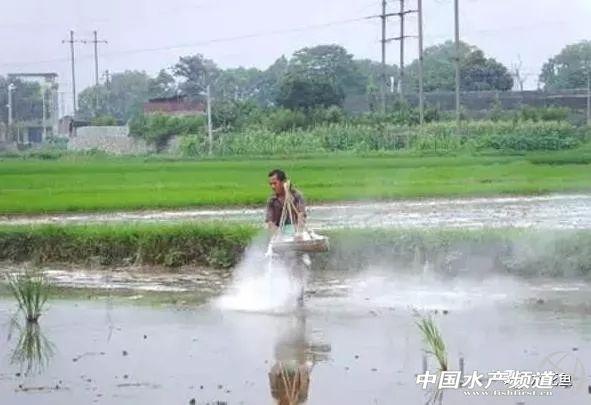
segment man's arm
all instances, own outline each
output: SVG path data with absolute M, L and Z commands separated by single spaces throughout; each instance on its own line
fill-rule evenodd
M 273 200 L 274 199 L 270 198 L 267 203 L 266 212 L 265 222 L 268 230 L 274 233 L 275 232 L 276 232 L 278 228 L 279 227 L 275 224 L 274 219 Z

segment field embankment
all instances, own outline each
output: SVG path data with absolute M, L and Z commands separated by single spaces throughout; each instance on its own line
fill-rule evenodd
M 312 259 L 314 270 L 335 269 L 344 271 L 372 269 L 400 272 L 417 272 L 432 271 L 436 274 L 456 275 L 461 273 L 478 277 L 488 272 L 529 276 L 555 276 L 578 277 L 591 275 L 591 232 L 587 230 L 540 231 L 526 230 L 389 230 L 368 229 L 330 231 L 331 249 L 329 253 L 317 255 Z M 62 264 L 117 266 L 150 265 L 162 266 L 172 269 L 179 266 L 205 266 L 217 268 L 230 268 L 237 264 L 249 244 L 256 240 L 264 250 L 264 239 L 258 237 L 260 230 L 249 225 L 205 224 L 177 224 L 173 225 L 151 224 L 116 226 L 103 225 L 39 226 L 0 226 L 0 260 L 12 262 L 32 262 L 39 265 Z

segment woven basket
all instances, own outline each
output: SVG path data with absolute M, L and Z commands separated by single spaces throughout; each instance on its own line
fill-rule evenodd
M 294 252 L 311 253 L 317 253 L 329 251 L 329 240 L 327 237 L 319 235 L 315 235 L 311 238 L 302 240 L 291 239 L 285 240 L 276 240 L 272 242 L 272 250 L 275 252 L 286 252 L 290 251 Z

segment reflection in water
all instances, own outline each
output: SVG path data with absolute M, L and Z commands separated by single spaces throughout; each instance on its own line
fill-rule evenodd
M 427 401 L 424 405 L 442 405 L 443 403 L 443 391 L 439 389 L 438 390 L 434 390 L 427 392 L 426 397 L 427 395 Z
M 331 347 L 324 345 L 314 345 L 309 343 L 306 331 L 306 320 L 305 313 L 302 309 L 296 314 L 295 318 L 290 320 L 295 323 L 282 336 L 275 345 L 275 357 L 276 361 L 269 373 L 270 386 L 272 396 L 278 405 L 294 405 L 306 403 L 308 396 L 311 372 L 316 362 L 326 359 Z
M 11 339 L 13 332 L 18 332 L 19 336 L 17 343 L 11 355 L 11 363 L 19 365 L 22 372 L 28 375 L 35 373 L 41 373 L 49 363 L 55 352 L 55 346 L 46 338 L 37 322 L 26 322 L 24 327 L 14 319 L 12 319 L 8 340 Z

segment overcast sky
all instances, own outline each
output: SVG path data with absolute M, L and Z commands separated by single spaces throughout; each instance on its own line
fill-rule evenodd
M 100 39 L 109 40 L 107 45 L 100 44 L 100 70 L 121 71 L 128 69 L 140 69 L 154 75 L 160 68 L 173 66 L 179 56 L 200 53 L 214 60 L 222 67 L 253 66 L 264 69 L 283 53 L 287 56 L 303 46 L 334 43 L 344 46 L 357 58 L 379 59 L 380 19 L 354 20 L 380 13 L 381 0 L 242 0 L 91 0 L 20 0 L 4 2 L 0 16 L 0 75 L 12 72 L 55 72 L 59 74 L 60 90 L 65 92 L 66 108 L 71 109 L 71 79 L 68 44 L 62 44 L 61 40 L 68 39 L 70 28 L 75 31 L 76 39 L 91 39 L 93 29 L 99 30 Z M 591 38 L 591 0 L 460 0 L 461 39 L 479 47 L 509 67 L 521 58 L 523 70 L 529 74 L 527 88 L 535 88 L 541 65 L 567 44 Z M 424 0 L 425 47 L 453 37 L 453 0 Z M 91 44 L 76 44 L 77 86 L 79 91 L 94 82 L 94 67 Z M 408 39 L 406 59 L 410 63 L 416 56 L 417 40 Z M 398 43 L 388 45 L 388 62 L 398 64 Z M 399 36 L 398 19 L 390 18 L 388 25 L 389 36 Z M 407 35 L 416 35 L 416 16 L 407 18 Z M 389 11 L 399 11 L 399 0 L 388 0 Z M 416 9 L 416 0 L 406 0 L 407 7 Z

